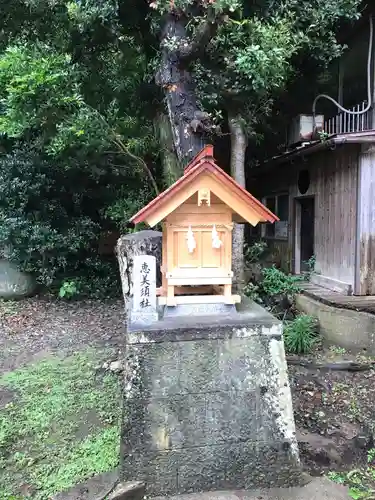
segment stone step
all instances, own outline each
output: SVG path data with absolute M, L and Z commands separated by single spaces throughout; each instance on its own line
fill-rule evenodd
M 156 497 L 151 500 L 260 500 L 348 500 L 351 498 L 348 493 L 347 488 L 332 482 L 326 478 L 314 478 L 310 483 L 303 487 L 280 489 L 245 491 L 241 490 L 237 491 L 230 491 L 199 493 L 167 497 Z

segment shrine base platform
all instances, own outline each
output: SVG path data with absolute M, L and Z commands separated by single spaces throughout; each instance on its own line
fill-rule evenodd
M 257 304 L 244 300 L 237 308 L 212 314 L 199 314 L 180 309 L 181 314 L 162 314 L 159 321 L 141 330 L 129 326 L 126 341 L 126 366 L 123 391 L 124 405 L 122 429 L 120 480 L 145 481 L 148 495 L 172 495 L 191 492 L 269 487 L 294 486 L 303 482 L 298 450 L 282 335 L 282 324 Z

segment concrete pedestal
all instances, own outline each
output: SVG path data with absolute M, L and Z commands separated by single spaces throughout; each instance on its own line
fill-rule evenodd
M 302 479 L 285 358 L 281 323 L 254 302 L 241 305 L 237 315 L 229 314 L 210 316 L 168 316 L 142 331 L 129 329 L 127 336 L 121 455 L 121 480 L 145 480 L 148 495 L 159 495 L 214 490 L 297 485 Z

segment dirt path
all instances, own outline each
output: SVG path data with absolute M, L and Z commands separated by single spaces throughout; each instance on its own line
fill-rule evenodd
M 293 396 L 293 406 L 301 456 L 307 470 L 317 475 L 331 471 L 345 471 L 368 463 L 373 468 L 374 458 L 369 459 L 369 454 L 374 447 L 375 423 L 375 369 L 354 373 L 296 366 L 289 366 L 289 375 Z M 348 360 L 366 364 L 374 358 L 350 355 L 340 348 L 332 348 L 318 351 L 304 359 L 330 366 Z M 370 480 L 371 487 L 375 486 L 375 474 Z
M 0 374 L 39 360 L 51 354 L 59 353 L 70 354 L 86 347 L 98 345 L 120 347 L 124 332 L 124 325 L 123 304 L 121 300 L 108 302 L 96 301 L 65 302 L 54 300 L 32 298 L 18 303 L 12 302 L 0 302 Z

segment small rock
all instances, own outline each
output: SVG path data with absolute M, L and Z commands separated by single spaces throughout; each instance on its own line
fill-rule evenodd
M 17 299 L 32 295 L 36 289 L 36 283 L 33 277 L 27 273 L 21 272 L 16 265 L 4 259 L 0 259 L 0 297 L 6 299 Z
M 119 373 L 123 371 L 123 366 L 121 361 L 119 360 L 111 362 L 109 366 L 109 370 L 115 373 Z
M 321 411 L 319 411 L 318 414 L 319 417 L 321 418 L 325 417 L 325 412 Z
M 109 369 L 110 364 L 108 362 L 104 362 L 102 366 L 102 368 L 106 370 Z
M 350 440 L 351 440 L 359 435 L 360 431 L 360 429 L 354 424 L 353 424 L 346 422 L 347 423 L 342 423 L 340 427 L 340 433 L 345 439 Z
M 370 437 L 363 434 L 356 436 L 355 440 L 358 447 L 362 449 L 366 449 L 368 446 L 370 442 Z

